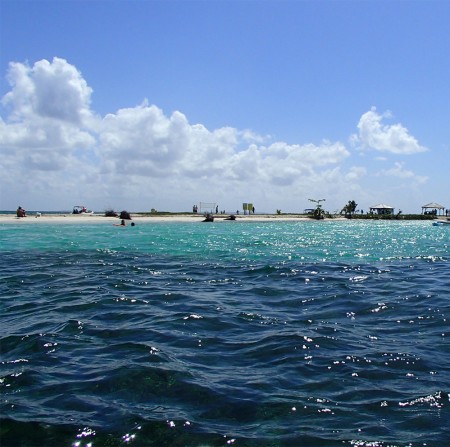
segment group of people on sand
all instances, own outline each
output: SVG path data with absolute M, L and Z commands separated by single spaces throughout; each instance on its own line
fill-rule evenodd
M 19 206 L 16 212 L 18 218 L 19 217 L 26 217 L 26 210 L 20 206 Z

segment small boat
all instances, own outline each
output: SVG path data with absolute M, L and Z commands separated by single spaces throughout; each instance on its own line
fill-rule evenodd
M 444 220 L 439 220 L 432 223 L 433 226 L 441 226 L 450 225 L 450 220 L 442 221 Z

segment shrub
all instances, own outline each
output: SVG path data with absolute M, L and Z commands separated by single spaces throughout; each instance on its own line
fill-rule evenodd
M 105 209 L 105 217 L 117 217 L 118 215 L 115 211 L 111 209 L 107 209 L 106 211 Z

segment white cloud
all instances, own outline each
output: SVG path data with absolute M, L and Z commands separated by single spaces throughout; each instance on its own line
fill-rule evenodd
M 78 70 L 63 59 L 55 57 L 51 63 L 46 60 L 37 61 L 33 67 L 19 63 L 10 63 L 8 80 L 13 89 L 2 98 L 3 104 L 12 107 L 11 119 L 19 121 L 32 117 L 49 118 L 78 125 L 82 124 L 84 120 L 90 116 L 90 99 L 92 91 Z
M 155 106 L 148 106 L 144 105 L 139 107 L 119 110 L 116 114 L 107 114 L 99 128 L 99 139 L 100 143 L 99 154 L 105 159 L 115 164 L 114 168 L 120 173 L 143 175 L 151 173 L 155 174 L 169 169 L 180 157 L 184 146 L 180 143 L 185 139 L 183 135 L 187 125 L 185 117 L 181 114 L 175 113 L 169 118 L 165 117 L 162 111 Z
M 404 163 L 396 162 L 392 168 L 380 171 L 377 175 L 382 176 L 392 177 L 404 180 L 410 180 L 417 184 L 423 184 L 427 182 L 428 178 L 427 176 L 422 176 L 418 175 L 411 171 L 404 168 Z
M 340 142 L 323 141 L 319 144 L 289 144 L 259 135 L 252 130 L 227 127 L 210 130 L 201 123 L 191 124 L 183 113 L 176 111 L 168 115 L 158 107 L 145 101 L 137 107 L 124 108 L 99 118 L 91 108 L 92 90 L 76 68 L 63 59 L 55 58 L 50 62 L 43 60 L 30 65 L 12 62 L 8 74 L 11 90 L 2 98 L 3 114 L 0 118 L 0 148 L 2 155 L 0 166 L 0 188 L 4 194 L 0 197 L 3 209 L 14 209 L 19 201 L 25 208 L 66 209 L 79 202 L 99 210 L 109 207 L 147 210 L 151 209 L 186 210 L 199 201 L 218 201 L 223 206 L 235 207 L 245 201 L 252 201 L 265 211 L 273 211 L 277 208 L 294 211 L 308 206 L 308 197 L 327 197 L 327 205 L 341 207 L 361 190 L 360 183 L 366 180 L 368 169 L 363 166 L 352 166 L 350 151 Z M 373 110 L 363 115 L 360 122 L 360 135 L 353 138 L 364 145 L 371 140 L 376 147 L 382 141 L 397 141 L 396 148 L 402 148 L 403 153 L 413 153 L 414 140 L 402 126 L 381 126 L 381 117 Z M 420 176 L 409 176 L 401 165 L 383 175 L 403 175 L 405 179 L 420 181 Z M 344 167 L 348 161 L 351 167 Z
M 275 143 L 266 148 L 264 146 L 260 151 L 261 159 L 260 161 L 261 169 L 266 173 L 268 181 L 275 184 L 282 185 L 292 185 L 306 178 L 315 178 L 323 167 L 342 163 L 350 154 L 344 146 L 340 143 L 331 143 L 325 140 L 321 145 L 317 146 L 312 144 L 302 145 L 291 145 L 281 142 Z
M 346 175 L 345 174 L 345 179 L 349 181 L 355 181 L 360 179 L 364 177 L 367 173 L 367 169 L 364 167 L 358 167 L 354 166 L 356 167 L 351 167 Z
M 35 63 L 33 67 L 18 63 L 11 63 L 8 75 L 8 80 L 12 88 L 2 99 L 2 104 L 9 112 L 8 121 L 0 120 L 0 146 L 5 157 L 12 157 L 7 162 L 15 161 L 29 172 L 34 169 L 46 171 L 61 170 L 73 163 L 73 152 L 80 149 L 88 149 L 96 144 L 95 137 L 89 130 L 89 124 L 93 119 L 89 106 L 91 90 L 77 70 L 63 59 L 55 58 L 52 63 L 45 60 Z
M 386 118 L 391 118 L 390 112 L 386 112 L 382 115 L 378 114 L 374 106 L 371 110 L 362 115 L 358 124 L 359 133 L 351 136 L 352 145 L 359 146 L 363 149 L 369 149 L 396 154 L 408 155 L 428 151 L 426 147 L 420 145 L 416 139 L 409 133 L 408 129 L 399 124 L 386 125 L 381 122 Z
M 116 114 L 110 114 L 105 117 L 99 131 L 101 146 L 99 152 L 117 172 L 129 175 L 154 176 L 180 175 L 189 178 L 204 178 L 218 176 L 223 179 L 247 182 L 256 178 L 271 183 L 281 185 L 292 184 L 301 175 L 311 175 L 314 168 L 339 163 L 350 154 L 342 144 L 325 142 L 319 146 L 311 145 L 291 145 L 281 142 L 274 143 L 268 146 L 249 145 L 243 150 L 237 148 L 243 146 L 250 133 L 227 127 L 210 131 L 201 124 L 190 125 L 186 117 L 180 112 L 175 112 L 168 118 L 157 106 L 144 104 L 140 107 L 119 110 Z M 251 141 L 258 140 L 257 135 L 252 134 Z

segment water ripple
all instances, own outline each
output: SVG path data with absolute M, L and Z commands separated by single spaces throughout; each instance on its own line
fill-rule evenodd
M 443 445 L 450 438 L 449 387 L 450 362 L 448 289 L 450 291 L 448 233 L 438 232 L 421 224 L 298 224 L 263 224 L 254 225 L 180 226 L 140 225 L 139 232 L 118 232 L 108 227 L 59 228 L 51 232 L 26 228 L 16 249 L 8 248 L 17 237 L 17 229 L 1 230 L 5 240 L 0 272 L 1 309 L 0 370 L 2 441 L 7 445 L 160 445 L 319 446 L 417 446 Z

